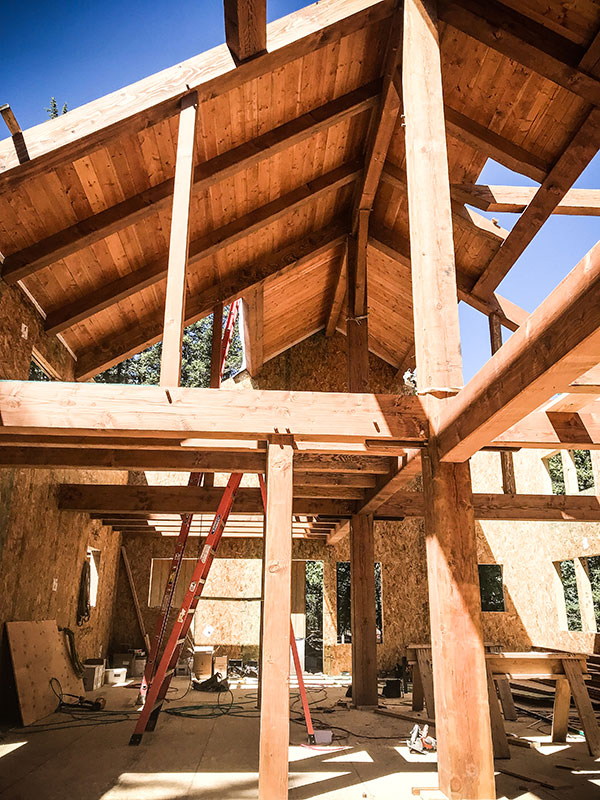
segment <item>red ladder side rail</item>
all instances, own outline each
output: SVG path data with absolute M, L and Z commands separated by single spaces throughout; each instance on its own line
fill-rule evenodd
M 182 518 L 181 526 L 171 564 L 168 578 L 164 591 L 150 651 L 146 664 L 139 694 L 139 702 L 144 702 L 148 688 L 153 676 L 168 622 L 168 618 L 176 588 L 177 582 L 181 568 L 184 553 L 193 518 L 193 514 L 184 514 Z M 188 482 L 188 486 L 199 486 L 203 478 L 203 473 L 191 473 Z
M 155 675 L 148 691 L 146 701 L 130 740 L 130 745 L 139 745 L 145 731 L 154 729 L 161 708 L 165 698 L 184 642 L 197 606 L 233 503 L 242 478 L 242 473 L 234 473 L 230 477 L 193 573 L 180 610 L 166 645 Z
M 290 618 L 290 645 L 299 687 L 301 698 L 309 740 L 309 742 L 314 743 L 314 730 L 307 697 L 302 668 L 300 663 L 292 621 Z M 263 475 L 259 473 L 258 477 L 265 515 L 267 511 L 267 497 L 265 480 Z

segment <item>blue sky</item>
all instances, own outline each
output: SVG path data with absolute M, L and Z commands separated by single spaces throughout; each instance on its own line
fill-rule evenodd
M 5 0 L 2 4 L 4 29 L 11 33 L 3 39 L 0 75 L 0 103 L 10 103 L 21 126 L 25 129 L 47 119 L 44 109 L 54 95 L 58 103 L 76 107 L 219 44 L 224 41 L 222 0 L 180 0 L 170 3 L 159 0 L 106 0 L 102 2 L 51 2 Z M 600 237 L 600 218 L 553 216 L 499 287 L 499 292 L 529 311 L 534 309 Z M 465 380 L 469 379 L 489 356 L 487 318 L 461 302 L 460 313 Z M 518 185 L 536 185 L 531 181 L 489 161 L 481 177 L 481 182 Z M 267 0 L 269 22 L 306 5 L 305 0 Z M 600 155 L 596 157 L 574 186 L 600 188 Z M 496 217 L 505 228 L 510 229 L 517 217 L 511 214 L 491 215 Z

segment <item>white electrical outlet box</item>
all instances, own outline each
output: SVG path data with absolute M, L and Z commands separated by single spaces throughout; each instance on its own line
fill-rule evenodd
M 57 591 L 58 587 L 58 578 L 56 577 L 53 578 L 52 587 L 52 591 L 55 592 Z
M 25 323 L 21 323 L 21 335 L 24 340 L 28 340 L 28 327 Z

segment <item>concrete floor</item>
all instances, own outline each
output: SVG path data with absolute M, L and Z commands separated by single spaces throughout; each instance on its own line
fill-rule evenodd
M 190 719 L 162 714 L 155 733 L 147 734 L 139 748 L 127 746 L 134 724 L 136 691 L 125 687 L 103 687 L 108 709 L 132 711 L 132 719 L 108 725 L 97 724 L 36 733 L 26 729 L 13 730 L 0 734 L 0 799 L 5 800 L 198 800 L 244 800 L 257 797 L 258 723 L 253 707 L 255 694 L 242 689 L 235 691 L 236 703 L 247 703 L 241 711 L 248 716 L 230 715 L 207 719 Z M 340 726 L 359 735 L 337 731 L 333 747 L 316 749 L 303 746 L 307 738 L 303 726 L 291 724 L 290 769 L 290 799 L 326 798 L 330 800 L 385 800 L 411 797 L 411 787 L 434 787 L 437 783 L 435 756 L 411 755 L 404 742 L 412 724 L 373 713 L 343 708 L 327 713 L 345 695 L 342 687 L 311 692 L 315 717 L 324 724 L 315 727 Z M 542 744 L 536 751 L 512 746 L 510 761 L 496 761 L 496 766 L 546 780 L 556 788 L 544 788 L 538 783 L 497 773 L 498 796 L 518 800 L 575 800 L 600 799 L 600 763 L 589 757 L 585 744 L 580 738 L 563 745 L 549 745 L 548 726 L 524 717 L 507 727 L 512 731 Z M 215 696 L 191 691 L 183 700 L 170 702 L 169 707 L 215 702 Z M 409 700 L 384 701 L 402 706 L 403 711 L 409 710 Z M 67 721 L 66 715 L 52 715 L 44 722 Z M 185 688 L 186 679 L 176 679 L 177 695 Z M 390 737 L 370 740 L 367 736 Z

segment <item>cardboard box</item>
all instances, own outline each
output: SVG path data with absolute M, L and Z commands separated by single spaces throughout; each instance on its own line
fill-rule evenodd
M 91 659 L 83 663 L 84 671 L 83 680 L 85 691 L 95 691 L 101 688 L 104 682 L 105 668 L 103 659 Z
M 195 648 L 193 660 L 193 670 L 194 674 L 198 680 L 204 680 L 211 677 L 212 673 L 212 647 L 208 648 Z
M 134 658 L 134 654 L 131 652 L 127 653 L 117 653 L 113 654 L 112 659 L 112 668 L 120 668 L 125 667 L 129 676 L 133 664 Z
M 219 672 L 222 678 L 224 679 L 227 677 L 228 665 L 228 658 L 225 654 L 220 656 L 215 656 L 213 660 L 213 674 Z

